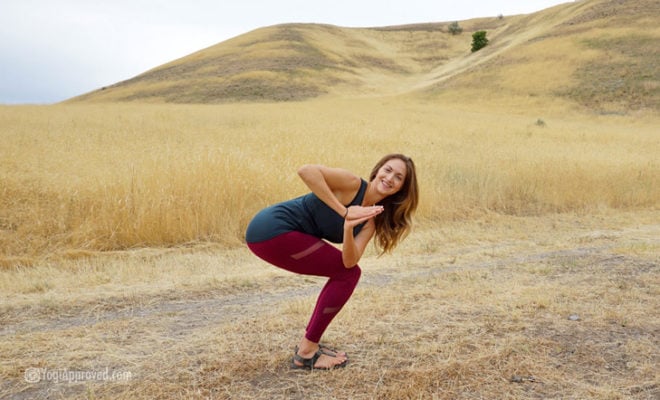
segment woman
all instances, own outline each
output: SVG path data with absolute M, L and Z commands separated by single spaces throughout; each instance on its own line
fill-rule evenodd
M 415 168 L 412 159 L 401 154 L 391 154 L 382 158 L 372 170 L 368 182 L 346 170 L 318 165 L 305 165 L 298 170 L 298 174 L 312 192 L 306 195 L 268 207 L 257 214 L 247 227 L 246 240 L 251 251 L 264 260 L 274 265 L 295 273 L 329 277 L 320 294 L 305 333 L 296 349 L 292 363 L 292 368 L 311 369 L 330 369 L 346 366 L 348 359 L 346 353 L 333 351 L 319 343 L 324 331 L 350 297 L 360 278 L 361 270 L 357 264 L 373 236 L 383 253 L 388 253 L 410 232 L 411 218 L 418 204 L 418 192 Z M 341 251 L 324 240 L 342 244 Z

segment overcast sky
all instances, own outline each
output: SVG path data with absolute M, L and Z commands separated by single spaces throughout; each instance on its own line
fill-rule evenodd
M 155 67 L 260 27 L 293 22 L 325 23 L 346 27 L 366 27 L 396 25 L 412 23 L 458 21 L 471 18 L 532 13 L 569 0 L 342 0 L 325 1 L 303 0 L 0 0 L 0 104 L 53 103 L 130 78 Z

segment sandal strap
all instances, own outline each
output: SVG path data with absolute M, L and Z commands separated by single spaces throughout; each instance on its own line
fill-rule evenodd
M 332 357 L 336 357 L 338 356 L 340 352 L 330 347 L 323 344 L 319 344 L 319 348 L 323 353 L 324 354 Z M 348 359 L 348 354 L 344 352 L 344 354 Z
M 305 358 L 301 357 L 298 353 L 294 353 L 294 360 L 300 362 L 304 368 L 308 368 L 313 369 L 316 362 L 321 355 L 324 354 L 320 348 L 311 358 Z
M 318 353 L 319 352 L 322 354 L 332 357 L 337 357 L 338 355 L 339 354 L 335 351 L 326 347 L 319 347 Z
M 320 343 L 319 344 L 319 351 L 322 351 L 323 354 L 333 357 L 336 357 L 340 352 L 324 344 Z M 299 347 L 296 345 L 294 348 L 294 354 L 297 354 Z

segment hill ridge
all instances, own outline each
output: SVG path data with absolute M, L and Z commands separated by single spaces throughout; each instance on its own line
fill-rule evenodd
M 585 0 L 561 4 L 532 14 L 471 19 L 459 22 L 464 31 L 461 35 L 450 35 L 447 21 L 371 28 L 347 28 L 326 24 L 288 23 L 259 28 L 150 70 L 135 77 L 71 99 L 75 102 L 122 101 L 192 103 L 299 101 L 325 96 L 355 97 L 404 95 L 451 98 L 452 94 L 474 96 L 499 92 L 503 94 L 566 99 L 590 108 L 643 109 L 657 110 L 659 106 L 658 50 L 653 44 L 660 36 L 660 7 L 652 0 Z M 476 53 L 470 53 L 471 31 L 486 30 L 490 45 Z M 611 74 L 619 75 L 618 80 L 608 80 Z

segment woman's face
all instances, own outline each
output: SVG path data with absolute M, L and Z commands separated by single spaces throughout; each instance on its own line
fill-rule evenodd
M 385 197 L 395 194 L 403 187 L 407 173 L 406 163 L 402 160 L 398 158 L 392 158 L 386 162 L 378 171 L 374 179 L 376 185 L 376 190 Z

